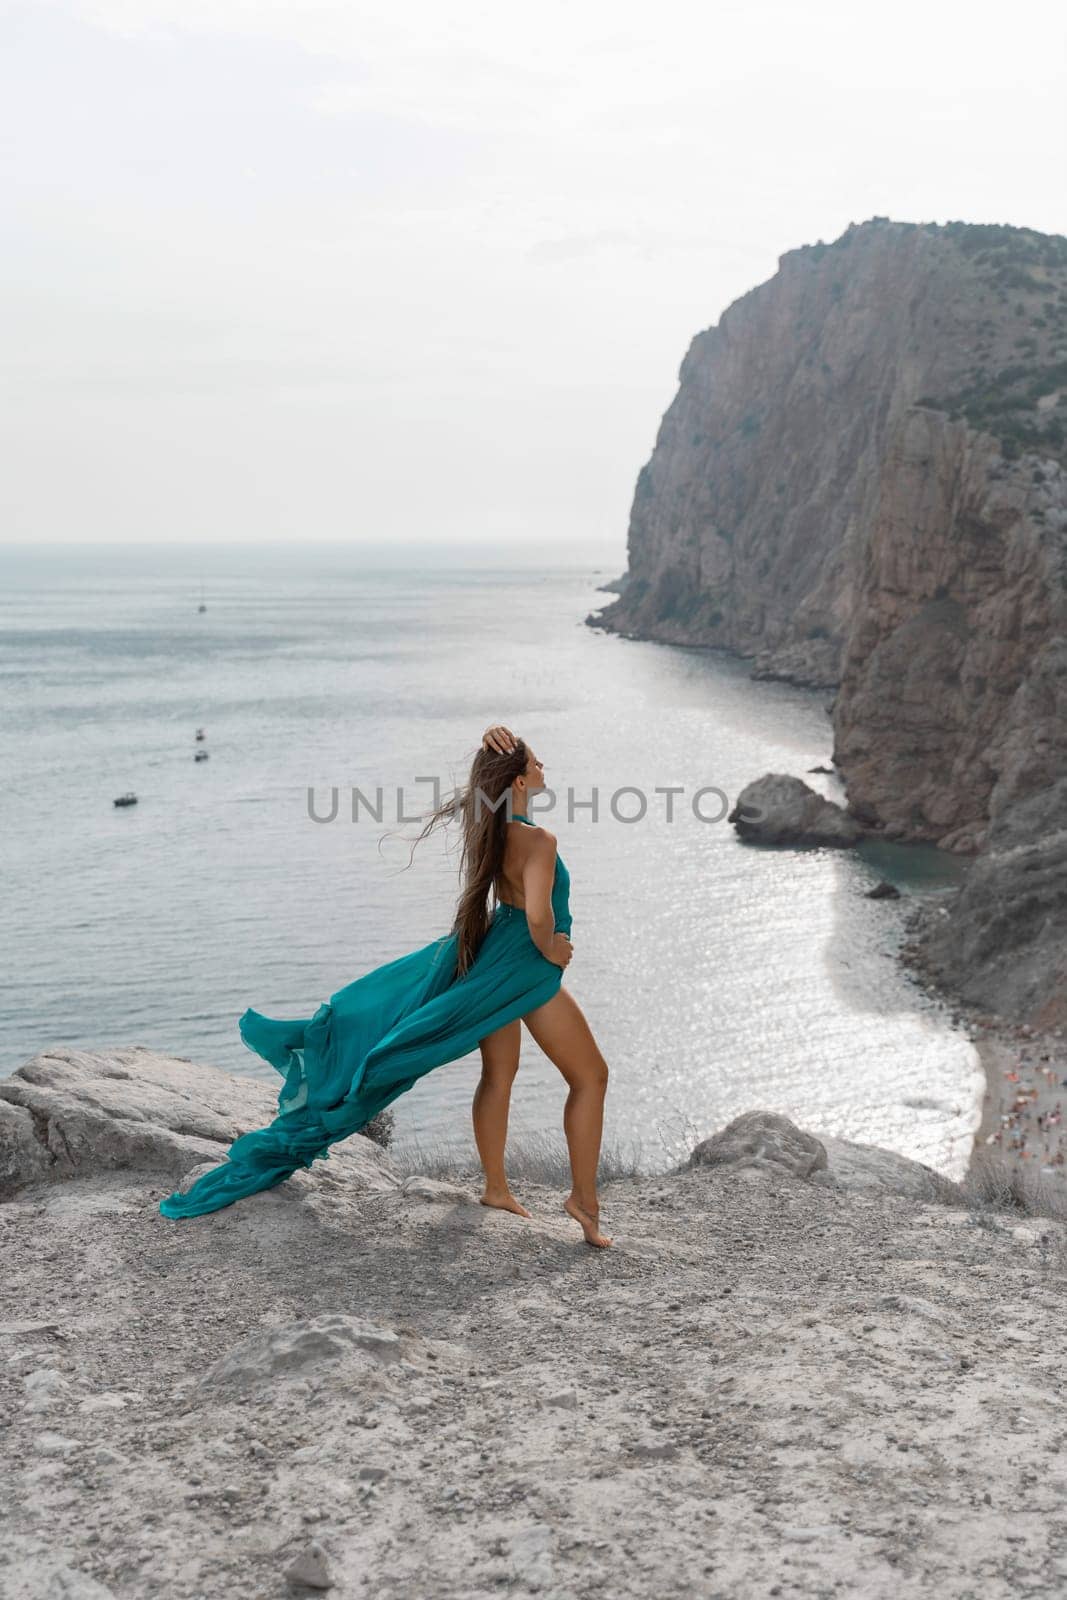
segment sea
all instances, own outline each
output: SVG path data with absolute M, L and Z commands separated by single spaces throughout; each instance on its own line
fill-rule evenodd
M 766 1108 L 812 1131 L 885 1146 L 959 1178 L 970 1156 L 984 1085 L 976 1052 L 945 1005 L 908 978 L 896 956 L 909 906 L 949 895 L 965 866 L 933 848 L 880 845 L 845 851 L 743 845 L 725 816 L 744 784 L 766 772 L 796 773 L 831 798 L 844 798 L 837 777 L 812 772 L 833 750 L 827 692 L 750 679 L 748 662 L 719 651 L 630 640 L 585 625 L 625 563 L 616 546 L 283 545 L 79 545 L 0 548 L 0 883 L 0 1077 L 56 1045 L 98 1050 L 135 1044 L 276 1083 L 273 1072 L 240 1041 L 236 1020 L 246 1008 L 301 1018 L 353 978 L 449 932 L 458 888 L 459 840 L 452 829 L 413 843 L 434 796 L 464 781 L 486 725 L 500 721 L 529 740 L 546 765 L 546 791 L 530 809 L 554 831 L 571 874 L 574 954 L 564 982 L 583 1008 L 611 1069 L 604 1139 L 649 1174 L 667 1170 L 740 1112 Z M 474 1154 L 469 1107 L 480 1069 L 477 1053 L 432 1071 L 394 1105 L 396 1146 Z M 512 1136 L 561 1139 L 565 1081 L 525 1033 L 509 1124 Z M 866 898 L 883 876 L 901 889 L 900 899 Z

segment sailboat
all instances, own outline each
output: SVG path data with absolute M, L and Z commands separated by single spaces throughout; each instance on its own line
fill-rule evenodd
M 204 597 L 204 587 L 203 578 L 201 578 L 200 591 L 201 589 L 200 601 L 198 608 L 198 613 L 205 613 L 207 609 L 206 603 Z

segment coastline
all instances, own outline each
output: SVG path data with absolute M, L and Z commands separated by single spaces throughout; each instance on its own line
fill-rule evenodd
M 913 935 L 922 922 L 925 908 L 918 906 L 906 925 L 910 931 L 896 953 L 904 972 L 923 989 L 948 1007 L 954 1023 L 976 1052 L 984 1081 L 978 1121 L 961 1181 L 982 1186 L 997 1168 L 1008 1181 L 1026 1185 L 1067 1183 L 1067 1024 L 1042 1028 L 969 1003 L 935 977 L 928 968 Z
M 985 1152 L 997 1157 L 1009 1168 L 1048 1180 L 1067 1181 L 1067 1045 L 1062 1030 L 1042 1031 L 1024 1023 L 1015 1027 L 999 1018 L 978 1020 L 971 1036 L 987 1079 L 979 1126 L 974 1137 L 967 1175 L 973 1175 Z

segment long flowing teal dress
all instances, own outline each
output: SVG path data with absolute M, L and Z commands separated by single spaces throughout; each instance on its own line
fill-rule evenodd
M 244 1042 L 284 1076 L 276 1119 L 267 1127 L 242 1134 L 231 1144 L 226 1161 L 201 1175 L 185 1193 L 174 1192 L 158 1204 L 163 1216 L 178 1219 L 205 1214 L 278 1184 L 316 1159 L 328 1159 L 328 1146 L 356 1132 L 427 1073 L 472 1051 L 483 1037 L 550 1000 L 561 987 L 563 969 L 546 958 L 533 942 L 523 909 L 498 902 L 486 935 L 465 975 L 457 976 L 457 935 L 453 933 L 367 973 L 338 991 L 308 1019 L 271 1019 L 248 1008 L 237 1023 Z M 557 853 L 551 901 L 556 931 L 571 933 L 570 875 Z M 535 827 L 527 816 L 515 813 L 516 820 Z

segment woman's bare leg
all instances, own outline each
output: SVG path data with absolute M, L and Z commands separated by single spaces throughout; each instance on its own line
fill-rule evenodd
M 587 1242 L 602 1248 L 612 1242 L 600 1232 L 598 1224 L 599 1209 L 596 1182 L 603 1123 L 603 1110 L 609 1071 L 582 1010 L 568 991 L 561 988 L 549 1002 L 526 1015 L 523 1019 L 540 1048 L 559 1069 L 569 1087 L 563 1118 L 572 1172 L 572 1190 L 563 1206 L 582 1227 Z
M 475 1092 L 472 1110 L 475 1139 L 486 1178 L 485 1190 L 480 1203 L 530 1217 L 530 1212 L 511 1195 L 505 1176 L 504 1158 L 512 1083 L 518 1069 L 521 1040 L 521 1023 L 516 1019 L 481 1040 L 482 1076 Z

